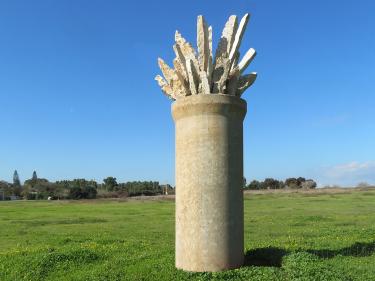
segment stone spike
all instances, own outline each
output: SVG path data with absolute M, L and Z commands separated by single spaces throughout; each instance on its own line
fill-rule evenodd
M 175 99 L 173 92 L 171 88 L 165 80 L 159 75 L 158 74 L 155 78 L 155 79 L 158 83 L 161 88 L 161 89 L 166 96 L 171 99 Z
M 235 37 L 236 31 L 237 33 L 238 25 L 237 16 L 233 15 L 231 16 L 230 16 L 223 30 L 222 37 L 226 38 L 228 43 L 227 46 L 227 52 L 229 55 L 230 49 L 231 51 L 232 45 Z
M 174 66 L 175 68 L 175 72 L 180 82 L 184 89 L 185 95 L 189 95 L 190 93 L 189 87 L 188 84 L 188 78 L 186 73 L 184 73 L 184 67 L 183 67 L 177 57 L 173 61 Z
M 182 65 L 182 69 L 184 77 L 188 80 L 187 77 L 187 73 L 186 60 L 183 54 L 182 53 L 180 46 L 176 44 L 174 44 L 173 47 L 176 57 L 181 65 Z
M 219 58 L 216 63 L 215 70 L 213 71 L 212 78 L 212 89 L 211 93 L 218 94 L 216 93 L 221 93 L 223 94 L 225 92 L 226 84 L 228 77 L 230 69 L 230 62 L 228 57 L 224 56 Z
M 196 54 L 194 49 L 191 45 L 191 44 L 187 42 L 177 30 L 176 29 L 175 36 L 175 42 L 180 46 L 182 53 L 185 57 L 186 61 L 188 57 L 192 56 L 196 57 Z
M 212 93 L 223 93 L 223 90 L 225 90 L 226 84 L 225 80 L 228 78 L 229 71 L 231 66 L 229 58 L 228 59 L 230 49 L 238 26 L 237 21 L 237 17 L 233 15 L 229 17 L 229 18 L 223 30 L 222 35 L 217 48 L 215 56 L 215 63 L 213 67 L 212 80 Z
M 244 73 L 243 72 L 251 62 L 254 58 L 256 55 L 256 51 L 252 48 L 250 48 L 246 53 L 238 65 L 240 70 L 240 73 Z
M 186 95 L 189 93 L 185 91 L 184 85 L 180 80 L 177 73 L 172 69 L 160 58 L 158 59 L 159 65 L 159 66 L 163 74 L 163 75 L 168 83 L 174 94 L 174 98 L 184 95 Z
M 194 66 L 194 70 L 196 73 L 196 77 L 198 78 L 197 83 L 198 81 L 197 87 L 199 83 L 199 77 L 198 73 L 199 69 L 199 65 L 198 60 L 197 60 L 195 51 L 191 45 L 191 44 L 186 41 L 181 35 L 178 31 L 176 31 L 175 38 L 177 44 L 180 48 L 182 54 L 185 59 L 186 69 L 188 73 L 189 64 L 188 66 L 188 60 L 191 60 Z M 189 81 L 190 83 L 190 78 Z
M 236 94 L 236 96 L 238 96 L 240 97 L 246 89 L 250 87 L 255 81 L 257 77 L 257 73 L 256 72 L 252 72 L 252 73 L 242 76 L 239 78 L 238 83 Z
M 231 70 L 229 74 L 229 78 L 233 77 L 235 75 L 239 72 L 239 67 L 237 66 L 232 69 Z
M 238 81 L 240 76 L 240 72 L 238 66 L 234 68 L 230 73 L 228 81 L 227 80 L 226 94 L 235 96 L 237 91 Z
M 180 80 L 177 74 L 175 72 L 175 74 L 173 77 L 170 85 L 173 91 L 176 98 L 176 99 L 180 97 L 188 95 L 189 91 L 186 91 L 183 84 Z
M 231 61 L 232 62 L 240 46 L 244 33 L 246 29 L 247 24 L 249 20 L 250 16 L 247 12 L 241 20 L 233 42 L 233 44 L 230 51 L 229 58 Z
M 231 71 L 235 69 L 237 66 L 239 60 L 240 54 L 238 51 L 236 52 L 231 65 Z
M 208 38 L 209 52 L 209 56 L 207 72 L 207 76 L 208 82 L 211 88 L 212 75 L 213 67 L 213 60 L 212 55 L 213 57 L 212 46 L 212 26 L 209 26 L 208 31 Z
M 208 28 L 206 23 L 202 15 L 199 15 L 197 19 L 197 37 L 198 55 L 198 59 L 200 70 L 201 71 L 203 71 L 207 72 L 208 66 L 209 56 L 209 39 Z
M 204 94 L 210 94 L 210 87 L 207 77 L 207 73 L 204 71 L 200 71 L 199 73 L 201 82 L 200 87 L 201 85 L 201 93 Z
M 173 78 L 173 70 L 165 63 L 163 59 L 159 58 L 158 59 L 158 63 L 164 77 L 168 83 L 170 85 Z
M 221 57 L 226 54 L 228 56 L 234 39 L 234 35 L 236 32 L 238 25 L 236 16 L 233 15 L 229 17 L 229 18 L 225 25 L 224 29 L 223 29 L 221 38 L 218 45 L 215 56 L 215 63 Z
M 194 64 L 192 60 L 191 59 L 187 59 L 187 67 L 188 71 L 189 83 L 190 91 L 192 95 L 197 94 L 198 94 L 199 80 L 198 74 Z

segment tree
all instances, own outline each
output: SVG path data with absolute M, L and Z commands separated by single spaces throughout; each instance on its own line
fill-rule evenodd
M 297 178 L 297 180 L 299 188 L 302 188 L 302 182 L 303 184 L 306 180 L 306 179 L 302 177 L 298 177 L 300 178 Z
M 70 187 L 69 194 L 70 195 L 68 195 L 70 199 L 92 199 L 96 198 L 97 192 L 96 188 L 95 188 L 91 186 L 85 186 L 81 187 L 79 186 L 75 186 L 71 188 Z
M 103 180 L 104 184 L 107 190 L 109 191 L 113 191 L 118 185 L 117 180 L 116 182 L 116 178 L 112 177 L 108 177 L 104 179 Z
M 289 178 L 285 180 L 285 184 L 288 188 L 295 189 L 299 188 L 299 183 L 297 179 L 295 178 Z
M 33 171 L 32 180 L 35 181 L 38 179 L 36 171 Z
M 13 183 L 14 187 L 20 187 L 21 185 L 21 184 L 17 170 L 15 170 L 13 176 Z
M 261 188 L 261 183 L 259 181 L 255 180 L 251 181 L 247 187 L 247 189 L 254 190 L 262 189 Z
M 278 189 L 282 188 L 282 183 L 280 184 L 281 183 L 277 180 L 272 178 L 266 178 L 263 183 L 264 189 Z
M 75 186 L 75 187 L 70 188 L 68 197 L 71 199 L 79 199 L 83 198 L 81 196 L 81 188 L 79 186 Z
M 8 182 L 0 180 L 0 199 L 2 200 L 6 200 L 11 194 L 12 196 L 12 191 L 11 184 L 8 183 Z
M 367 182 L 360 182 L 359 184 L 358 182 L 357 188 L 366 188 L 370 186 Z
M 95 199 L 97 194 L 97 191 L 95 187 L 91 186 L 86 186 L 81 188 L 82 194 L 82 198 L 87 199 Z
M 312 189 L 316 188 L 317 184 L 314 180 L 308 179 L 310 180 L 307 180 L 303 182 L 302 181 L 301 188 L 306 189 Z

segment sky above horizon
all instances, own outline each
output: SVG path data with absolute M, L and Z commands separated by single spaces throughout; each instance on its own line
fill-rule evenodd
M 332 184 L 347 186 L 362 182 L 375 183 L 375 30 L 375 1 L 297 1 L 258 0 L 250 1 L 196 1 L 184 2 L 184 6 L 175 1 L 106 1 L 78 0 L 50 1 L 2 0 L 0 7 L 0 180 L 12 181 L 13 170 L 17 169 L 22 181 L 31 177 L 34 170 L 42 177 L 51 180 L 82 178 L 100 180 L 108 176 L 114 176 L 120 181 L 143 180 L 155 180 L 174 184 L 174 127 L 170 112 L 171 101 L 163 95 L 153 77 L 160 72 L 156 58 L 161 57 L 171 64 L 174 55 L 172 47 L 176 28 L 195 46 L 197 15 L 204 15 L 208 23 L 213 26 L 214 49 L 229 14 L 236 14 L 240 17 L 247 12 L 252 15 L 240 49 L 242 54 L 252 46 L 259 53 L 247 71 L 258 71 L 258 79 L 242 97 L 248 102 L 248 111 L 244 124 L 244 174 L 248 181 L 270 177 L 281 179 L 301 176 L 317 180 L 319 185 Z

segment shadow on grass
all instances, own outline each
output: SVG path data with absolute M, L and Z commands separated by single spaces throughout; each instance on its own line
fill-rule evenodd
M 250 250 L 245 253 L 244 266 L 258 266 L 277 267 L 281 267 L 282 259 L 284 256 L 288 254 L 288 251 L 278 248 L 270 247 L 268 248 L 261 248 Z
M 244 266 L 256 266 L 277 267 L 281 267 L 283 257 L 287 255 L 292 252 L 285 249 L 273 247 L 269 247 L 267 248 L 262 248 L 254 249 L 250 250 L 245 253 L 245 257 Z M 335 250 L 327 249 L 323 249 L 315 250 L 317 249 L 298 250 L 293 252 L 306 252 L 317 256 L 322 259 L 326 259 L 333 258 L 337 256 L 342 256 L 363 257 L 370 256 L 375 253 L 375 241 L 371 242 L 357 242 L 352 245 L 351 246 Z
M 352 245 L 351 246 L 335 250 L 326 249 L 318 250 L 307 250 L 308 253 L 314 254 L 321 258 L 332 258 L 339 255 L 344 256 L 363 257 L 370 256 L 375 253 L 375 241 L 371 242 L 357 242 Z

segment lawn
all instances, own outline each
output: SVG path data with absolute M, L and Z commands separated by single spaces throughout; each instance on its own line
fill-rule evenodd
M 174 269 L 174 202 L 166 200 L 154 201 L 112 201 L 100 200 L 71 202 L 65 201 L 40 201 L 0 202 L 0 280 L 186 280 L 367 280 L 375 280 L 375 191 L 355 191 L 343 194 L 302 194 L 298 193 L 286 194 L 269 194 L 247 195 L 245 199 L 245 228 L 246 264 L 240 269 L 217 273 L 188 273 Z

